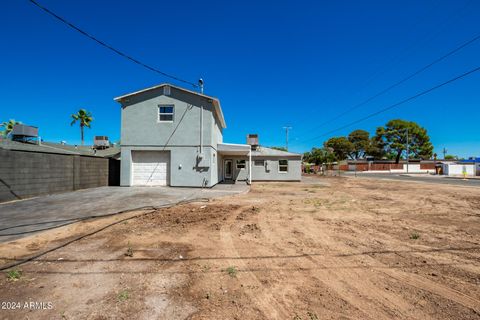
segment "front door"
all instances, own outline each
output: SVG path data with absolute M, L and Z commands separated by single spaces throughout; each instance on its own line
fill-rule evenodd
M 224 161 L 224 179 L 227 180 L 232 180 L 233 174 L 233 161 L 229 159 Z

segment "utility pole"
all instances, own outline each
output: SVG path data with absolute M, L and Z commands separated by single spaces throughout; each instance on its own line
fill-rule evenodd
M 286 149 L 288 152 L 288 133 L 291 128 L 292 130 L 292 127 L 290 126 L 284 126 L 283 129 L 285 129 L 286 133 Z
M 448 152 L 446 148 L 444 146 L 443 151 L 443 160 L 445 160 L 446 154 Z
M 407 169 L 407 173 L 409 173 L 409 137 L 408 126 L 406 129 L 406 159 Z

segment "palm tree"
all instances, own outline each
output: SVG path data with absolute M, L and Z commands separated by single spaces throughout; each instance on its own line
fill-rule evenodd
M 72 114 L 71 116 L 73 119 L 71 123 L 71 125 L 75 124 L 78 120 L 79 122 L 81 133 L 81 144 L 84 145 L 84 128 L 85 126 L 89 128 L 91 128 L 91 123 L 93 120 L 91 113 L 84 109 L 80 109 L 76 114 Z
M 7 122 L 3 122 L 0 126 L 1 127 L 3 127 L 3 129 L 2 133 L 4 137 L 7 137 L 13 129 L 16 124 L 20 124 L 22 123 L 13 119 L 11 119 Z

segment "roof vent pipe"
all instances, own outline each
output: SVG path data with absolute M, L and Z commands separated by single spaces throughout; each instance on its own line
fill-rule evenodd
M 204 82 L 202 78 L 201 77 L 198 81 L 198 85 L 200 89 L 200 93 L 203 94 L 204 92 Z

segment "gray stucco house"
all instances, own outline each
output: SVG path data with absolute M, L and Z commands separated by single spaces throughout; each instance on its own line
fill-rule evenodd
M 252 135 L 251 144 L 233 144 L 223 143 L 223 131 L 226 126 L 219 99 L 169 84 L 163 84 L 121 96 L 113 99 L 121 104 L 121 186 L 152 185 L 211 187 L 220 182 L 253 181 L 265 180 L 296 181 L 301 180 L 301 155 L 258 146 L 258 139 Z

